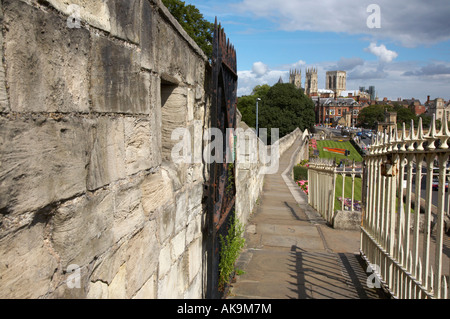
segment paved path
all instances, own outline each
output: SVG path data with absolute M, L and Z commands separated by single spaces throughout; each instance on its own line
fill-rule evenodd
M 289 165 L 293 153 L 300 144 L 295 143 L 280 159 L 280 168 L 278 174 L 266 175 L 260 203 L 250 219 L 246 229 L 246 246 L 237 263 L 238 268 L 244 271 L 237 279 L 230 289 L 228 299 L 236 298 L 275 299 L 376 299 L 382 298 L 375 289 L 369 289 L 366 284 L 367 276 L 360 262 L 359 251 L 360 231 L 335 230 L 327 226 L 325 222 L 307 203 L 307 197 L 291 180 L 286 183 L 286 178 L 282 174 Z

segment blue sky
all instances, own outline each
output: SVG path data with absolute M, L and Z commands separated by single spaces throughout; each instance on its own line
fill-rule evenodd
M 224 28 L 227 36 L 236 48 L 239 80 L 238 85 L 238 96 L 250 94 L 254 86 L 266 83 L 273 86 L 281 76 L 284 81 L 288 81 L 290 68 L 301 68 L 304 84 L 305 68 L 313 66 L 318 68 L 319 88 L 325 88 L 325 72 L 329 70 L 347 70 L 347 90 L 356 90 L 361 86 L 375 85 L 379 99 L 386 97 L 393 100 L 400 98 L 416 98 L 424 102 L 429 94 L 432 99 L 440 97 L 450 101 L 450 0 L 410 0 L 406 1 L 390 0 L 245 0 L 186 0 L 185 4 L 191 4 L 197 7 L 206 19 L 213 22 L 216 16 Z M 370 28 L 367 20 L 380 22 L 379 28 Z M 379 9 L 368 8 L 373 3 Z

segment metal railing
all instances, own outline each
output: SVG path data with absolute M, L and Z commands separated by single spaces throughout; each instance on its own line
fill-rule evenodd
M 438 132 L 434 117 L 429 130 L 425 135 L 421 118 L 416 129 L 412 120 L 409 134 L 404 125 L 400 134 L 397 129 L 377 135 L 375 143 L 371 146 L 365 159 L 366 179 L 365 195 L 366 199 L 361 228 L 361 254 L 373 270 L 380 284 L 395 298 L 448 298 L 448 263 L 449 256 L 448 237 L 445 233 L 444 221 L 450 210 L 450 192 L 446 191 L 448 186 L 450 149 L 449 147 L 450 131 L 446 120 Z
M 333 221 L 335 216 L 335 202 L 337 178 L 338 174 L 342 176 L 342 191 L 340 195 L 341 205 L 341 210 L 355 210 L 354 206 L 355 200 L 355 176 L 362 176 L 362 170 L 353 163 L 350 167 L 343 166 L 338 168 L 336 165 L 334 159 L 319 159 L 311 159 L 308 165 L 308 199 L 309 205 L 316 209 L 329 224 L 333 225 Z M 347 176 L 351 178 L 351 198 L 349 198 L 349 204 L 345 205 L 346 200 L 345 193 L 345 181 Z

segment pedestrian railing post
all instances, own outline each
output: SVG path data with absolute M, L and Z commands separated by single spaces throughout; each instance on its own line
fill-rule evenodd
M 385 288 L 396 298 L 448 298 L 448 270 L 443 268 L 445 258 L 450 258 L 442 252 L 449 247 L 444 247 L 445 230 L 444 225 L 445 214 L 450 212 L 450 190 L 447 196 L 445 194 L 449 179 L 448 171 L 450 151 L 449 145 L 450 133 L 448 122 L 444 120 L 441 127 L 437 128 L 434 116 L 430 128 L 425 135 L 420 117 L 416 130 L 412 120 L 408 135 L 404 123 L 400 135 L 396 128 L 377 134 L 374 142 L 364 160 L 366 168 L 364 179 L 367 183 L 365 206 L 361 229 L 361 253 L 369 263 L 374 263 L 380 267 L 378 275 Z M 423 210 L 423 228 L 421 232 L 421 210 Z M 445 112 L 443 118 L 448 120 L 448 112 Z M 426 186 L 423 194 L 421 186 Z M 433 194 L 435 187 L 439 190 Z M 433 205 L 433 199 L 438 200 Z

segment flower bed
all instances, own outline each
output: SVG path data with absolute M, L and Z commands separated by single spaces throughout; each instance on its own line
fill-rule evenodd
M 317 143 L 316 139 L 311 139 L 310 141 L 310 145 L 315 151 L 317 148 Z
M 306 180 L 300 180 L 296 182 L 297 184 L 306 195 L 308 195 L 308 181 Z
M 323 147 L 323 150 L 326 151 L 339 154 L 345 155 L 345 151 L 346 151 L 345 149 L 337 148 Z
M 353 207 L 353 209 L 351 209 L 351 198 L 344 198 L 344 208 L 345 206 L 346 210 L 361 211 L 361 201 L 357 200 L 354 200 Z M 342 204 L 342 197 L 339 197 L 338 199 Z

